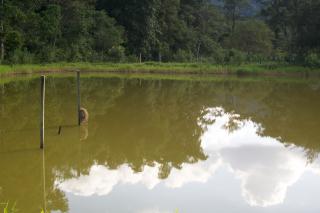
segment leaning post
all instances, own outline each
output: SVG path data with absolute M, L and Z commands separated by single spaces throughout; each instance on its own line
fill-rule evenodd
M 40 96 L 41 100 L 40 103 L 41 107 L 40 120 L 40 149 L 43 149 L 44 147 L 44 131 L 45 117 L 44 119 L 45 113 L 45 76 L 41 76 L 40 81 L 41 79 L 41 98 Z
M 81 101 L 80 86 L 80 71 L 77 71 L 77 106 L 78 120 L 78 124 L 80 127 L 81 123 L 81 118 L 80 114 L 81 106 Z

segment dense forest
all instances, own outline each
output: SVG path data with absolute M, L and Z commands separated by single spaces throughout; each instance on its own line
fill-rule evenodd
M 173 0 L 22 0 L 0 0 L 0 60 L 2 64 L 28 63 L 73 62 L 128 62 L 149 61 L 202 62 L 222 64 L 232 64 L 270 61 L 274 62 L 300 64 L 311 66 L 320 66 L 320 0 L 314 0 Z

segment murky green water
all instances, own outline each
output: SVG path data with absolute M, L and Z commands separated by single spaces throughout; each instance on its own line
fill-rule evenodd
M 90 112 L 89 124 L 80 127 L 76 127 L 77 119 L 76 84 L 74 77 L 57 76 L 47 78 L 45 152 L 39 151 L 39 78 L 34 78 L 18 80 L 0 84 L 0 202 L 15 203 L 20 212 L 28 213 L 39 212 L 44 207 L 50 212 L 96 213 L 109 212 L 157 213 L 262 212 L 320 212 L 320 159 L 318 155 L 320 148 L 320 81 L 259 79 L 228 79 L 219 78 L 208 80 L 165 80 L 113 78 L 105 76 L 88 77 L 84 75 L 81 81 L 82 105 Z M 63 126 L 59 136 L 58 132 L 59 126 Z

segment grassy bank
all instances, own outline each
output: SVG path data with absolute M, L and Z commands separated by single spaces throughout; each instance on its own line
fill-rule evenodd
M 219 65 L 211 64 L 189 63 L 163 63 L 148 62 L 144 63 L 130 63 L 132 64 L 119 63 L 61 63 L 25 65 L 0 65 L 0 73 L 3 74 L 47 72 L 61 72 L 79 70 L 89 72 L 103 72 L 126 73 L 147 73 L 170 74 L 245 74 L 268 75 L 290 75 L 313 74 L 320 75 L 320 68 L 312 68 L 300 66 L 268 64 L 254 64 L 232 65 Z

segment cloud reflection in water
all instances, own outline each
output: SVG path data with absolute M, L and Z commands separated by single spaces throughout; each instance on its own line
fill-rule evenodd
M 136 173 L 127 165 L 120 166 L 117 170 L 113 170 L 101 165 L 93 165 L 90 170 L 89 175 L 83 175 L 79 177 L 66 180 L 56 180 L 56 187 L 66 192 L 81 196 L 104 195 L 108 195 L 113 189 L 113 187 L 119 184 L 142 184 L 150 190 L 162 182 L 167 188 L 178 188 L 182 187 L 186 184 L 196 182 L 201 183 L 205 183 L 214 175 L 215 171 L 221 167 L 226 167 L 237 178 L 241 180 L 241 189 L 243 198 L 249 205 L 264 207 L 280 204 L 284 202 L 288 188 L 296 182 L 307 169 L 320 175 L 320 161 L 318 158 L 313 164 L 308 165 L 303 149 L 293 146 L 287 147 L 277 139 L 260 135 L 263 130 L 261 125 L 255 123 L 249 119 L 241 120 L 240 115 L 225 112 L 223 108 L 218 107 L 214 108 L 206 109 L 203 117 L 199 119 L 198 123 L 205 131 L 201 138 L 201 147 L 208 156 L 208 160 L 194 164 L 183 164 L 181 169 L 173 168 L 168 178 L 162 180 L 158 177 L 160 165 L 150 166 L 145 166 L 142 172 Z

